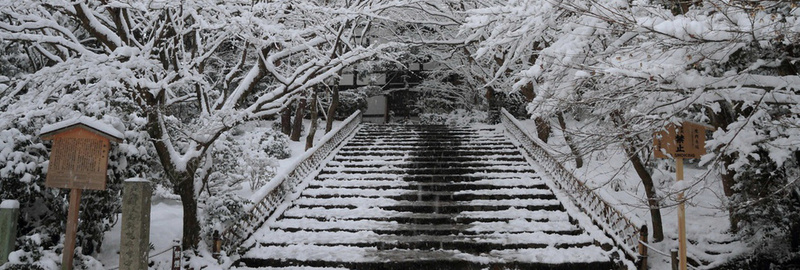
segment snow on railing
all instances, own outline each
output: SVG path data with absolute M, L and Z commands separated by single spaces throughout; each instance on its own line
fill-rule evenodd
M 511 135 L 520 142 L 523 149 L 545 169 L 548 174 L 554 178 L 553 182 L 560 188 L 568 193 L 576 203 L 604 232 L 610 236 L 617 246 L 623 250 L 631 259 L 638 260 L 647 255 L 646 246 L 640 245 L 640 239 L 646 238 L 647 230 L 644 224 L 636 224 L 604 200 L 579 180 L 559 162 L 546 150 L 541 146 L 545 143 L 531 135 L 522 127 L 520 122 L 506 110 L 501 108 L 501 123 Z
M 240 245 L 268 218 L 285 199 L 312 172 L 318 169 L 322 162 L 347 138 L 355 132 L 362 119 L 361 111 L 357 111 L 343 121 L 341 125 L 324 136 L 317 145 L 309 149 L 299 158 L 285 170 L 271 179 L 268 183 L 253 194 L 250 199 L 254 203 L 245 209 L 246 213 L 244 217 L 233 224 L 222 233 L 222 243 L 223 249 L 228 251 Z

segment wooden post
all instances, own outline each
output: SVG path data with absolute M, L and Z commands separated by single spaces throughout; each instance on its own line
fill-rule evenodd
M 66 227 L 66 232 L 64 248 L 62 254 L 62 270 L 73 270 L 73 260 L 76 241 L 76 237 L 79 213 L 80 200 L 82 189 L 72 188 L 69 197 L 68 215 Z
M 175 240 L 173 241 L 172 260 L 172 265 L 171 270 L 180 270 L 181 268 L 181 257 L 182 255 L 181 244 L 179 240 Z
M 679 266 L 678 265 L 678 250 L 676 249 L 672 249 L 670 250 L 671 258 L 671 269 L 674 270 L 678 270 Z
M 215 230 L 212 237 L 213 241 L 212 252 L 212 257 L 216 259 L 219 259 L 221 255 L 221 247 L 222 241 L 219 232 Z
M 679 258 L 680 270 L 687 270 L 687 246 L 685 216 L 684 191 L 680 191 L 677 198 L 679 204 L 678 205 L 678 216 L 679 238 Z M 675 158 L 676 162 L 676 181 L 679 182 L 683 180 L 684 176 L 683 168 L 684 166 L 683 162 L 683 158 L 677 157 L 679 158 Z
M 647 261 L 648 255 L 648 250 L 647 245 L 643 244 L 648 242 L 648 229 L 646 225 L 643 225 L 640 229 L 640 242 L 638 247 L 639 253 L 639 268 L 640 270 L 644 270 L 648 269 Z

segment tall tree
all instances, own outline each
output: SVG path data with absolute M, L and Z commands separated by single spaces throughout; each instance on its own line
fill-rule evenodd
M 645 183 L 658 162 L 651 161 L 650 134 L 670 122 L 689 120 L 713 124 L 716 129 L 707 146 L 714 151 L 701 160 L 722 176 L 731 211 L 731 229 L 736 229 L 736 213 L 754 213 L 744 209 L 746 191 L 733 189 L 761 166 L 776 168 L 781 174 L 796 162 L 792 154 L 798 152 L 798 144 L 788 145 L 797 140 L 797 114 L 800 95 L 793 85 L 798 84 L 795 43 L 800 36 L 795 26 L 796 6 L 792 3 L 777 1 L 685 1 L 676 6 L 674 1 L 633 2 L 596 0 L 568 1 L 522 0 L 486 2 L 484 7 L 470 10 L 464 29 L 480 44 L 475 56 L 490 60 L 500 54 L 521 61 L 531 53 L 521 53 L 536 47 L 536 59 L 516 67 L 507 67 L 516 77 L 516 89 L 532 83 L 535 97 L 529 106 L 534 116 L 547 116 L 568 112 L 579 119 L 576 126 L 566 128 L 580 144 L 579 152 L 589 153 L 618 144 L 622 144 L 641 179 Z M 785 197 L 796 184 L 785 177 L 764 177 L 760 180 L 776 183 L 773 196 Z M 651 210 L 657 209 L 665 196 L 646 189 Z
M 404 46 L 395 42 L 377 43 L 365 46 L 350 41 L 351 30 L 361 21 L 398 20 L 398 10 L 416 9 L 417 1 L 271 1 L 267 2 L 198 0 L 175 2 L 118 2 L 96 1 L 60 2 L 42 1 L 15 1 L 0 4 L 0 40 L 30 47 L 34 59 L 46 59 L 28 74 L 15 77 L 8 88 L 0 94 L 4 114 L 9 117 L 25 118 L 42 117 L 31 110 L 9 110 L 10 106 L 83 113 L 98 107 L 117 108 L 103 111 L 121 116 L 130 115 L 143 126 L 128 126 L 147 135 L 175 194 L 180 195 L 184 211 L 183 247 L 190 250 L 198 246 L 199 226 L 197 216 L 198 174 L 206 175 L 202 160 L 218 138 L 233 127 L 245 122 L 277 114 L 296 96 L 348 66 Z M 348 48 L 346 52 L 338 54 L 331 53 L 337 43 Z M 57 119 L 46 118 L 40 125 Z

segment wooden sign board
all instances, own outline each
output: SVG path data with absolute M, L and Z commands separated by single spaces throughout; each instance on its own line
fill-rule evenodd
M 656 158 L 671 158 L 663 153 L 665 152 L 675 158 L 698 158 L 706 153 L 705 146 L 705 133 L 706 127 L 700 124 L 689 122 L 683 122 L 681 126 L 677 126 L 673 124 L 669 124 L 664 130 L 654 133 L 654 154 Z
M 110 147 L 109 139 L 99 135 L 88 129 L 78 126 L 52 136 L 53 143 L 45 185 L 49 187 L 58 188 L 105 190 L 108 159 L 108 154 Z

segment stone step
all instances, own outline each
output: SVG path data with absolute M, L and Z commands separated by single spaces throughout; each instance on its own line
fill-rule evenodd
M 378 168 L 387 166 L 397 168 L 469 168 L 481 166 L 522 166 L 531 167 L 528 163 L 520 161 L 476 160 L 455 160 L 433 161 L 426 161 L 410 162 L 402 160 L 333 160 L 327 163 L 327 167 L 342 167 L 346 166 L 351 167 L 366 168 L 370 168 L 374 167 Z
M 438 142 L 447 143 L 460 143 L 493 142 L 499 142 L 505 139 L 505 135 L 485 135 L 471 134 L 473 135 L 466 134 L 454 136 L 432 135 L 426 135 L 420 136 L 416 135 L 401 137 L 399 138 L 395 135 L 387 134 L 385 135 L 357 135 L 352 138 L 352 142 L 357 143 L 370 143 L 377 144 L 377 143 L 389 145 L 396 144 L 419 143 L 434 143 Z
M 465 194 L 455 195 L 450 192 L 445 192 L 408 193 L 400 195 L 386 196 L 375 196 L 353 195 L 324 194 L 320 195 L 308 196 L 308 197 L 317 199 L 338 198 L 386 198 L 395 200 L 416 201 L 439 201 L 460 202 L 476 200 L 492 200 L 525 199 L 545 199 L 552 200 L 556 197 L 552 194 L 535 194 L 513 195 L 499 195 L 477 194 Z
M 315 181 L 309 184 L 308 188 L 321 188 L 325 187 L 348 188 L 394 189 L 418 190 L 433 191 L 444 191 L 455 192 L 467 190 L 491 190 L 499 187 L 508 188 L 547 188 L 546 184 L 534 182 L 524 183 L 521 181 L 513 181 L 493 183 L 486 183 L 479 181 L 457 183 L 425 182 L 413 182 L 398 180 L 394 181 L 390 180 L 326 180 L 324 181 Z
M 432 152 L 414 153 L 414 154 L 419 156 L 434 157 L 467 156 L 482 156 L 505 155 L 521 155 L 518 149 L 508 149 L 488 150 L 484 151 L 476 150 L 445 150 Z M 374 156 L 408 156 L 412 151 L 364 151 L 352 150 L 348 151 L 342 150 L 337 153 L 338 156 L 363 156 L 367 155 Z
M 513 144 L 507 143 L 509 144 L 441 144 L 419 145 L 379 145 L 357 146 L 349 145 L 342 147 L 340 151 L 399 151 L 403 152 L 420 151 L 431 151 L 438 152 L 447 150 L 452 151 L 484 151 L 501 149 L 506 150 L 516 150 L 517 148 Z
M 243 265 L 234 269 L 241 270 L 337 270 L 341 269 L 356 270 L 372 270 L 376 269 L 391 270 L 426 269 L 448 269 L 471 270 L 502 269 L 552 270 L 602 270 L 613 269 L 614 264 L 610 261 L 602 262 L 575 263 L 553 264 L 547 264 L 532 262 L 516 262 L 512 261 L 506 262 L 483 263 L 451 259 L 437 260 L 431 259 L 414 261 L 414 260 L 401 261 L 369 262 L 350 262 L 338 261 L 285 259 L 275 258 L 271 259 L 249 258 L 243 258 L 239 261 Z
M 347 232 L 371 231 L 378 234 L 387 235 L 469 235 L 504 233 L 540 232 L 550 234 L 579 235 L 585 232 L 578 227 L 567 221 L 538 221 L 519 219 L 508 221 L 484 222 L 476 222 L 469 224 L 406 224 L 394 221 L 364 220 L 335 220 L 329 221 L 310 218 L 283 218 L 268 224 L 270 228 L 293 232 L 300 231 L 316 231 Z
M 455 214 L 435 213 L 412 213 L 399 211 L 387 210 L 379 208 L 353 208 L 355 209 L 344 208 L 328 209 L 323 207 L 311 208 L 292 207 L 283 214 L 282 218 L 311 219 L 315 219 L 319 221 L 348 220 L 363 220 L 390 221 L 405 224 L 469 224 L 477 222 L 509 222 L 513 220 L 540 221 L 538 222 L 553 221 L 565 221 L 572 222 L 569 216 L 564 211 L 531 210 L 516 208 L 511 208 L 501 211 L 463 211 Z
M 321 198 L 302 196 L 295 200 L 293 204 L 301 206 L 318 205 L 327 207 L 332 206 L 379 207 L 411 206 L 426 207 L 460 207 L 491 206 L 545 206 L 560 205 L 559 201 L 555 199 L 522 199 L 518 198 L 508 199 L 496 199 L 496 198 L 481 200 L 455 201 L 448 201 L 442 200 L 438 201 L 416 200 L 396 200 L 391 198 L 383 197 L 372 198 L 370 197 L 337 197 Z
M 407 130 L 385 130 L 381 131 L 373 130 L 361 130 L 353 137 L 356 138 L 383 137 L 392 138 L 401 138 L 405 139 L 422 138 L 458 137 L 460 136 L 469 137 L 485 137 L 498 136 L 504 134 L 501 132 L 477 132 L 473 130 L 448 131 L 438 130 L 421 131 Z
M 531 244 L 545 246 L 555 246 L 560 244 L 569 245 L 577 245 L 591 243 L 594 239 L 587 234 L 572 235 L 552 234 L 542 232 L 502 233 L 467 235 L 390 235 L 380 234 L 370 231 L 348 232 L 304 231 L 291 232 L 282 230 L 270 230 L 264 234 L 259 244 L 263 246 L 270 245 L 282 245 L 303 243 L 321 245 L 334 245 L 339 244 L 365 246 L 376 246 L 380 243 L 393 242 L 404 242 L 408 243 L 423 242 L 466 242 L 492 244 Z
M 396 188 L 383 189 L 377 188 L 361 188 L 321 187 L 317 186 L 307 188 L 302 192 L 302 196 L 313 197 L 334 197 L 338 196 L 345 197 L 383 197 L 402 196 L 411 194 L 416 196 L 420 194 L 428 196 L 428 194 L 445 196 L 450 195 L 462 196 L 483 195 L 552 195 L 553 193 L 545 187 L 527 188 L 508 188 L 498 187 L 494 189 L 474 190 L 462 190 L 449 192 L 424 190 L 422 187 L 406 189 Z
M 352 175 L 381 173 L 382 174 L 409 175 L 435 175 L 439 174 L 450 175 L 456 175 L 480 173 L 493 174 L 508 174 L 512 173 L 531 174 L 537 173 L 529 166 L 524 167 L 518 166 L 494 166 L 492 167 L 486 166 L 481 167 L 449 168 L 433 168 L 429 167 L 413 168 L 363 167 L 327 167 L 318 173 L 320 177 L 327 175 L 347 173 Z
M 562 249 L 587 247 L 593 245 L 592 241 L 575 243 L 538 243 L 531 241 L 524 243 L 491 243 L 481 242 L 470 239 L 462 240 L 458 240 L 459 236 L 426 236 L 419 237 L 415 236 L 394 237 L 390 240 L 381 238 L 378 240 L 350 243 L 312 243 L 317 246 L 338 246 L 343 245 L 351 247 L 373 247 L 379 250 L 393 250 L 397 249 L 416 250 L 430 250 L 434 249 L 447 250 L 457 250 L 463 252 L 477 255 L 498 250 L 527 249 L 538 249 L 551 248 Z M 287 247 L 294 244 L 290 243 L 259 243 L 263 247 Z M 401 238 L 412 238 L 408 240 Z
M 372 143 L 393 144 L 400 143 L 398 144 L 411 143 L 423 143 L 442 142 L 446 143 L 451 142 L 465 142 L 463 141 L 472 142 L 480 141 L 493 142 L 509 142 L 505 135 L 501 133 L 496 134 L 466 134 L 454 136 L 427 136 L 423 137 L 419 136 L 403 136 L 381 135 L 371 135 L 357 134 L 347 143 Z
M 612 269 L 612 262 L 599 247 L 593 246 L 560 249 L 555 247 L 523 249 L 505 249 L 479 254 L 475 254 L 449 249 L 393 249 L 381 250 L 375 247 L 339 246 L 329 246 L 302 244 L 284 246 L 257 246 L 247 252 L 241 262 L 249 266 L 273 266 L 300 265 L 318 267 L 334 266 L 352 269 L 443 269 L 508 269 L 546 269 L 550 270 L 583 269 L 587 270 L 606 269 Z M 250 254 L 260 255 L 258 259 L 248 258 Z M 299 258 L 292 255 L 299 253 L 304 255 Z M 565 258 L 574 258 L 566 262 Z
M 435 139 L 427 138 L 409 139 L 411 138 L 397 139 L 360 139 L 354 138 L 346 144 L 349 146 L 362 146 L 385 145 L 419 146 L 435 145 L 468 144 L 478 144 L 482 143 L 489 144 L 495 144 L 502 145 L 513 144 L 503 136 L 494 136 L 490 137 L 482 137 L 469 140 L 453 140 L 449 138 Z
M 319 174 L 315 179 L 324 181 L 329 179 L 346 181 L 351 180 L 401 181 L 414 182 L 429 183 L 433 182 L 438 183 L 471 183 L 496 184 L 499 186 L 506 186 L 510 183 L 526 185 L 530 183 L 543 183 L 539 178 L 537 174 L 527 173 L 503 173 L 481 172 L 476 172 L 468 174 L 395 174 L 380 172 L 373 172 L 371 173 L 354 174 L 348 173 L 331 173 Z
M 481 200 L 504 199 L 557 199 L 549 190 L 541 189 L 545 192 L 533 192 L 529 191 L 523 192 L 510 192 L 502 193 L 503 189 L 499 190 L 488 190 L 491 191 L 498 191 L 500 192 L 484 193 L 473 192 L 467 193 L 460 193 L 449 191 L 428 191 L 400 190 L 404 193 L 392 192 L 395 194 L 360 192 L 331 192 L 325 193 L 314 191 L 320 189 L 310 189 L 303 192 L 303 196 L 306 197 L 321 199 L 330 198 L 387 198 L 396 200 L 419 201 L 432 201 L 436 200 L 443 201 L 464 201 Z
M 416 162 L 474 162 L 497 161 L 507 161 L 526 162 L 525 158 L 521 156 L 511 155 L 492 155 L 470 156 L 458 156 L 440 157 L 418 156 L 381 156 L 367 155 L 359 156 L 355 155 L 347 156 L 337 156 L 333 157 L 333 161 L 351 161 L 355 162 L 360 161 L 391 161 Z
M 360 130 L 356 137 L 384 136 L 407 137 L 443 137 L 448 136 L 452 137 L 461 136 L 479 136 L 483 134 L 478 134 L 472 130 Z
M 335 198 L 339 197 L 344 198 L 352 197 L 373 198 L 407 198 L 407 200 L 430 200 L 427 198 L 438 198 L 459 201 L 466 201 L 484 198 L 491 199 L 516 198 L 520 199 L 550 197 L 554 195 L 548 189 L 499 189 L 477 190 L 441 191 L 433 191 L 425 190 L 421 187 L 417 189 L 354 189 L 318 188 L 309 188 L 303 191 L 303 196 L 317 198 Z
M 411 203 L 392 205 L 385 205 L 379 206 L 381 209 L 395 211 L 414 213 L 432 213 L 455 214 L 467 211 L 499 211 L 508 210 L 514 208 L 535 211 L 543 210 L 550 211 L 564 211 L 563 206 L 557 203 L 549 204 L 510 205 L 463 205 L 447 204 L 444 202 L 434 203 L 423 204 L 417 203 L 418 204 Z M 306 204 L 298 203 L 297 206 L 303 208 L 347 209 L 356 209 L 364 206 L 353 204 L 322 204 L 310 203 Z

